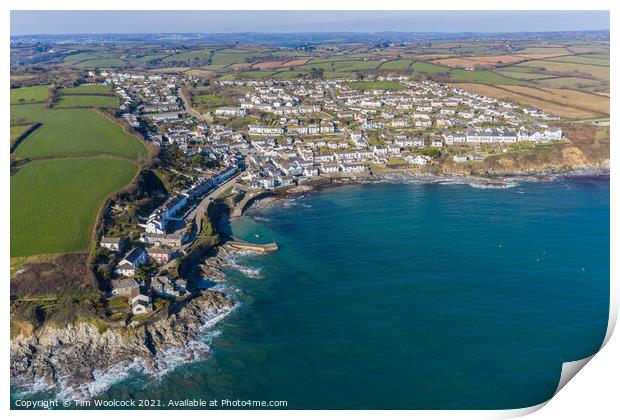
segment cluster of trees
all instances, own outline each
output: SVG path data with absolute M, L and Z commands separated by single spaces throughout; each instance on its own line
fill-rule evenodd
M 311 67 L 309 74 L 310 78 L 315 79 L 322 79 L 324 76 L 324 69 L 322 68 L 317 68 L 313 67 L 312 69 Z
M 439 158 L 441 155 L 441 150 L 437 148 L 429 147 L 424 147 L 417 150 L 420 154 L 429 156 L 433 158 Z

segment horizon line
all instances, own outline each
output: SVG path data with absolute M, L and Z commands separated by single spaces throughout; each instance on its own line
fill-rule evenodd
M 559 30 L 541 31 L 524 30 L 522 31 L 517 30 L 509 31 L 457 31 L 453 32 L 447 31 L 374 31 L 370 32 L 350 31 L 296 31 L 264 32 L 260 31 L 232 32 L 121 32 L 65 33 L 61 34 L 51 33 L 39 33 L 10 35 L 11 38 L 16 37 L 41 36 L 55 36 L 59 37 L 66 36 L 121 35 L 254 35 L 305 34 L 364 34 L 368 35 L 383 34 L 444 34 L 448 35 L 463 34 L 477 35 L 478 34 L 526 34 L 549 33 L 572 33 L 595 32 L 610 32 L 610 28 L 602 29 Z

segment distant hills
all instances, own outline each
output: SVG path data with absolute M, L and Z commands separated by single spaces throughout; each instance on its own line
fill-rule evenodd
M 407 42 L 419 42 L 450 39 L 459 40 L 517 40 L 537 38 L 551 40 L 577 39 L 588 40 L 609 40 L 609 30 L 590 31 L 528 32 L 489 33 L 463 32 L 458 33 L 440 32 L 380 32 L 368 33 L 346 32 L 311 32 L 289 33 L 259 33 L 255 32 L 239 33 L 156 33 L 134 34 L 110 34 L 24 35 L 11 37 L 11 45 L 47 42 L 56 43 L 86 44 L 91 43 L 133 42 L 154 42 L 164 44 L 175 44 L 191 42 L 198 42 L 208 44 L 262 44 L 293 48 L 315 45 L 359 43 L 395 44 Z

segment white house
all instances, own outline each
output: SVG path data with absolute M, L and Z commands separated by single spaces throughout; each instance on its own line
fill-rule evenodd
M 467 138 L 466 133 L 462 132 L 455 132 L 453 133 L 444 133 L 443 136 L 445 142 L 450 145 L 453 144 L 465 143 L 467 142 Z
M 229 107 L 220 107 L 222 108 L 217 108 L 215 111 L 215 115 L 219 116 L 223 116 L 240 117 L 247 115 L 247 109 L 243 108 Z
M 561 140 L 562 138 L 563 133 L 561 128 L 549 128 L 544 131 L 544 138 L 547 140 Z
M 321 164 L 320 169 L 320 173 L 330 174 L 339 172 L 340 168 L 339 165 L 333 164 Z
M 135 247 L 125 255 L 125 256 L 119 263 L 115 271 L 118 274 L 122 275 L 126 277 L 134 276 L 137 269 L 141 266 L 147 262 L 148 257 L 144 249 L 140 247 Z
M 303 175 L 306 176 L 318 176 L 319 174 L 319 168 L 316 166 L 308 166 L 303 168 Z
M 101 241 L 100 242 L 100 246 L 109 250 L 113 252 L 117 252 L 122 250 L 123 246 L 123 238 L 106 237 L 102 237 Z
M 418 155 L 414 157 L 412 156 L 407 156 L 404 158 L 407 163 L 411 164 L 422 165 L 420 166 L 425 165 L 428 163 L 429 159 L 428 157 L 420 155 Z
M 362 163 L 341 163 L 340 165 L 340 169 L 341 169 L 343 173 L 360 173 L 365 171 L 365 165 Z
M 151 312 L 153 308 L 150 296 L 149 297 L 148 292 L 140 287 L 136 287 L 132 289 L 130 300 L 130 303 L 132 307 L 132 311 L 133 315 L 140 315 L 145 314 Z
M 274 189 L 275 187 L 275 179 L 270 177 L 268 178 L 259 178 L 253 181 L 250 185 L 251 188 L 258 189 Z
M 274 126 L 274 127 L 269 126 L 265 126 L 249 125 L 249 135 L 283 135 L 285 131 L 283 127 Z

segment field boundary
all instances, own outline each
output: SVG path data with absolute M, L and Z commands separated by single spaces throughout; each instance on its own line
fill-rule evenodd
M 17 168 L 31 162 L 54 160 L 68 159 L 92 158 L 97 157 L 106 158 L 125 161 L 135 163 L 136 159 L 124 156 L 109 154 L 105 153 L 91 152 L 83 152 L 85 153 L 73 154 L 62 155 L 44 156 L 40 156 L 19 158 L 15 163 L 13 167 Z
M 99 233 L 103 219 L 103 215 L 109 204 L 111 197 L 120 193 L 127 191 L 130 186 L 134 185 L 137 179 L 144 169 L 142 164 L 141 164 L 136 160 L 131 162 L 136 165 L 136 171 L 130 182 L 128 183 L 120 189 L 111 193 L 106 197 L 105 197 L 98 210 L 96 215 L 95 222 L 91 229 L 89 245 L 86 250 L 87 254 L 87 264 L 93 273 L 97 278 L 97 275 L 94 271 L 94 258 L 96 251 L 96 246 Z
M 100 96 L 109 97 L 113 96 L 113 97 L 117 96 L 115 94 L 110 92 L 111 93 L 66 93 L 58 92 L 57 94 L 59 97 L 64 96 Z
M 23 102 L 11 103 L 8 105 L 17 106 L 31 105 L 42 104 L 46 104 L 50 101 L 46 99 L 47 100 L 41 101 L 37 101 Z
M 124 132 L 142 144 L 145 153 L 134 157 L 123 156 L 114 154 L 97 152 L 86 152 L 73 154 L 41 156 L 21 158 L 12 158 L 10 170 L 12 176 L 22 169 L 26 164 L 41 161 L 71 160 L 95 158 L 123 161 L 130 163 L 134 166 L 135 172 L 129 182 L 118 189 L 110 193 L 99 202 L 94 222 L 90 229 L 88 243 L 84 249 L 77 251 L 42 254 L 36 254 L 11 258 L 12 264 L 23 265 L 29 262 L 33 263 L 50 261 L 61 255 L 79 252 L 87 254 L 87 263 L 92 270 L 92 262 L 103 215 L 112 197 L 127 190 L 133 186 L 144 169 L 150 166 L 151 159 L 147 159 L 158 154 L 156 149 L 152 144 L 147 144 L 145 140 L 132 130 L 103 111 L 111 108 L 83 107 L 56 107 L 63 110 L 72 108 L 81 109 L 90 109 L 114 124 L 120 126 Z M 39 123 L 28 123 L 22 122 L 18 125 L 24 126 L 33 125 L 26 132 L 22 133 L 11 147 L 11 154 L 26 137 L 43 124 Z M 113 95 L 98 95 L 102 96 L 115 96 Z
M 23 126 L 30 125 L 30 128 L 26 130 L 26 131 L 16 138 L 16 139 L 10 146 L 10 154 L 12 154 L 21 143 L 34 131 L 39 128 L 42 124 L 40 123 L 33 123 L 35 124 L 30 124 L 12 125 L 15 126 Z
M 68 106 L 58 106 L 57 102 L 53 102 L 51 108 L 54 109 L 68 110 L 73 109 L 87 109 L 91 110 L 100 109 L 105 109 L 116 110 L 117 108 L 108 107 L 90 106 L 74 106 L 76 105 Z
M 118 121 L 114 118 L 107 114 L 101 111 L 104 109 L 110 109 L 114 110 L 114 108 L 89 108 L 100 115 L 106 118 L 113 123 L 121 127 L 125 133 L 133 137 L 141 143 L 145 148 L 146 154 L 142 157 L 148 157 L 152 156 L 155 152 L 152 144 L 146 142 L 142 137 L 137 135 L 134 131 L 129 129 L 125 124 Z M 139 156 L 135 159 L 138 159 L 143 156 Z M 60 107 L 64 110 L 65 108 Z

